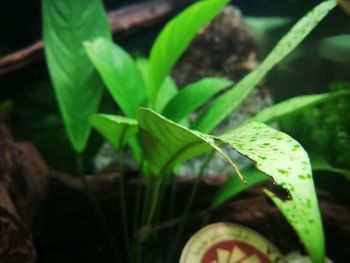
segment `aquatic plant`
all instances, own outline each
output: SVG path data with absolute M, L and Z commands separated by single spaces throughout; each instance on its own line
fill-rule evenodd
M 188 159 L 207 152 L 217 151 L 226 159 L 242 182 L 231 181 L 222 188 L 213 202 L 212 208 L 218 206 L 241 190 L 246 182 L 249 185 L 267 179 L 267 174 L 290 195 L 288 199 L 283 200 L 269 190 L 264 190 L 284 215 L 295 230 L 314 262 L 324 262 L 324 235 L 308 155 L 300 144 L 288 135 L 262 123 L 268 123 L 298 112 L 306 108 L 344 94 L 343 92 L 297 97 L 273 106 L 260 113 L 238 128 L 220 135 L 209 134 L 233 111 L 242 103 L 269 71 L 295 48 L 338 3 L 333 0 L 324 1 L 298 21 L 257 68 L 234 85 L 230 81 L 216 78 L 205 78 L 179 90 L 174 85 L 169 76 L 173 66 L 200 29 L 214 17 L 229 0 L 209 0 L 196 2 L 170 21 L 161 32 L 152 47 L 149 59 L 143 73 L 130 55 L 111 40 L 111 36 L 101 2 L 97 0 L 82 1 L 54 0 L 43 0 L 44 36 L 46 58 L 58 101 L 70 140 L 77 153 L 83 152 L 87 142 L 92 124 L 122 155 L 124 146 L 130 146 L 140 166 L 140 174 L 146 183 L 144 202 L 137 227 L 148 227 L 155 221 L 155 214 L 160 205 L 164 189 L 170 185 L 174 176 L 172 172 L 176 165 Z M 220 149 L 224 143 L 254 161 L 257 171 L 254 175 L 242 175 L 233 160 Z M 121 110 L 124 116 L 96 114 L 102 93 L 102 81 Z M 122 173 L 120 186 L 125 246 L 130 260 L 132 245 L 130 239 L 133 235 L 129 231 L 125 200 L 124 178 Z M 188 114 L 202 106 L 206 107 L 194 122 L 187 119 Z M 208 104 L 207 101 L 228 85 L 230 87 Z M 185 216 L 191 208 L 191 200 L 184 210 Z M 197 192 L 194 186 L 193 195 Z

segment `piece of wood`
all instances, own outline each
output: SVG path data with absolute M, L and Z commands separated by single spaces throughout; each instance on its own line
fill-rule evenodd
M 118 38 L 124 37 L 141 29 L 147 27 L 165 19 L 174 13 L 180 10 L 190 3 L 194 2 L 194 0 L 157 0 L 149 2 L 127 6 L 120 9 L 108 12 L 108 16 L 112 31 L 114 35 L 118 35 Z M 0 76 L 23 68 L 28 66 L 39 59 L 43 58 L 43 50 L 44 46 L 42 41 L 41 40 L 29 46 L 0 58 Z

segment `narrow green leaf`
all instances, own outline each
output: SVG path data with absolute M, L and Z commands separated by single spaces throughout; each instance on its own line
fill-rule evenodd
M 178 90 L 174 80 L 169 76 L 167 77 L 166 77 L 160 88 L 158 92 L 158 95 L 156 99 L 154 107 L 155 111 L 159 112 L 163 112 L 162 111 L 167 104 L 178 92 Z
M 328 13 L 331 10 L 337 5 L 337 1 L 333 0 L 329 0 L 321 3 L 297 22 L 292 28 L 279 42 L 264 61 L 253 71 L 250 73 L 239 82 L 229 91 L 216 99 L 203 113 L 199 118 L 194 128 L 197 130 L 204 132 L 210 132 L 234 110 L 242 103 L 256 86 L 271 69 L 291 52 L 316 26 Z
M 326 171 L 339 174 L 343 176 L 350 182 L 350 171 L 332 166 L 325 158 L 320 155 L 316 154 L 310 154 L 310 157 L 312 168 L 315 171 Z
M 251 168 L 244 171 L 242 171 L 242 173 L 246 179 L 247 183 L 246 185 L 242 184 L 239 179 L 235 176 L 230 176 L 227 182 L 221 187 L 220 188 L 217 193 L 216 193 L 212 202 L 212 208 L 216 208 L 218 207 L 231 198 L 237 195 L 248 188 L 249 187 L 262 182 L 267 181 L 270 179 L 263 173 L 256 169 Z
M 100 132 L 116 149 L 119 149 L 127 143 L 128 143 L 131 138 L 135 135 L 138 129 L 137 122 L 136 120 L 127 118 L 121 116 L 105 114 L 96 114 L 91 117 L 90 121 L 94 128 Z
M 162 111 L 168 102 L 177 94 L 178 90 L 175 82 L 172 78 L 171 76 L 167 76 L 163 82 L 158 92 L 154 107 L 154 110 L 158 112 L 162 112 Z M 140 57 L 136 59 L 136 64 L 142 75 L 145 81 L 146 80 L 147 80 L 148 73 L 148 69 L 149 61 L 144 58 Z
M 339 92 L 328 93 L 313 95 L 307 95 L 295 97 L 281 102 L 270 107 L 266 108 L 256 115 L 250 119 L 245 122 L 247 123 L 251 121 L 255 121 L 267 123 L 275 121 L 287 116 L 290 116 L 298 113 L 308 108 L 328 101 L 345 95 L 349 95 L 350 93 L 349 91 L 337 91 Z
M 171 69 L 180 56 L 188 46 L 199 30 L 203 27 L 220 11 L 223 6 L 229 2 L 229 0 L 204 0 L 193 4 L 182 12 L 168 23 L 161 32 L 155 42 L 151 50 L 150 57 L 149 71 L 147 85 L 152 108 L 155 101 L 160 87 L 166 76 L 169 75 Z
M 204 78 L 196 82 L 192 83 L 185 87 L 181 89 L 178 93 L 166 106 L 162 114 L 166 117 L 176 122 L 178 122 L 187 116 L 192 112 L 207 102 L 214 95 L 219 91 L 227 87 L 233 83 L 228 80 L 220 78 L 208 78 Z
M 350 34 L 345 34 L 341 35 L 338 35 L 329 37 L 324 39 L 319 43 L 318 48 L 319 52 L 321 56 L 322 57 L 334 62 L 341 63 L 349 63 L 350 61 Z
M 42 0 L 43 22 L 43 36 L 45 47 L 45 52 L 50 75 L 52 80 L 58 102 L 66 127 L 69 138 L 76 151 L 81 152 L 85 148 L 91 128 L 88 117 L 97 112 L 102 92 L 102 83 L 89 60 L 82 46 L 82 42 L 86 40 L 91 40 L 100 36 L 107 38 L 111 38 L 110 30 L 103 6 L 100 0 L 92 0 L 88 1 L 78 0 L 74 1 L 68 0 Z
M 101 76 L 110 93 L 125 115 L 132 118 L 136 117 L 137 107 L 146 106 L 147 102 L 147 94 L 145 84 L 141 74 L 130 55 L 121 48 L 108 39 L 98 38 L 93 41 L 84 43 L 85 49 L 89 57 Z
M 312 173 L 308 155 L 298 142 L 289 136 L 283 133 L 273 129 L 261 123 L 250 123 L 229 133 L 218 137 L 224 142 L 235 148 L 239 152 L 256 162 L 256 168 L 272 177 L 275 182 L 289 192 L 291 200 L 282 200 L 266 189 L 266 192 L 272 199 L 296 231 L 306 248 L 311 257 L 313 262 L 319 263 L 324 262 L 324 238 L 321 219 L 315 190 L 312 177 Z

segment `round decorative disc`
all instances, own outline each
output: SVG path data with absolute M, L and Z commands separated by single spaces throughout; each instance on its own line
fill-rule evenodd
M 234 224 L 222 223 L 217 223 L 205 227 L 195 234 L 187 243 L 183 251 L 180 259 L 180 263 L 281 263 L 286 261 L 276 247 L 258 233 L 246 227 Z

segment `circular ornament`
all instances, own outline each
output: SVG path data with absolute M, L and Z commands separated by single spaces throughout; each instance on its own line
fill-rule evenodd
M 234 224 L 224 223 L 217 223 L 205 227 L 195 234 L 187 243 L 181 255 L 180 263 L 285 263 L 286 261 L 277 248 L 262 236 L 256 232 L 246 227 Z

